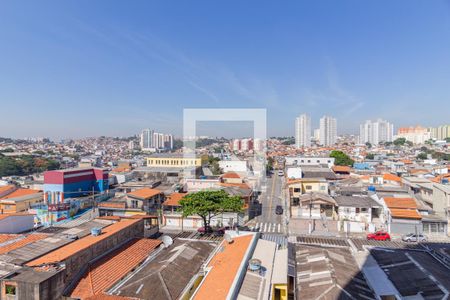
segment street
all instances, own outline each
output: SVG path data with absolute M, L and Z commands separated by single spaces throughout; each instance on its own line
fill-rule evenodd
M 286 211 L 285 202 L 282 197 L 282 192 L 284 181 L 284 177 L 275 173 L 270 176 L 272 177 L 267 177 L 267 185 L 265 191 L 263 191 L 259 197 L 259 201 L 262 206 L 262 210 L 261 215 L 256 217 L 247 224 L 251 227 L 258 228 L 261 232 L 272 233 L 285 233 L 284 228 L 285 217 Z M 283 209 L 283 214 L 277 215 L 275 210 L 277 205 L 281 205 Z

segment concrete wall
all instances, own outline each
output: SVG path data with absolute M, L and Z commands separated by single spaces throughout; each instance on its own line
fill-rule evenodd
M 33 229 L 34 225 L 34 215 L 29 214 L 31 215 L 15 216 L 10 216 L 1 220 L 0 221 L 0 233 L 19 233 Z
M 398 235 L 402 235 L 410 233 L 415 233 L 416 227 L 417 225 L 417 232 L 420 233 L 422 232 L 422 226 L 420 221 L 393 219 L 391 223 L 389 225 L 389 233 Z

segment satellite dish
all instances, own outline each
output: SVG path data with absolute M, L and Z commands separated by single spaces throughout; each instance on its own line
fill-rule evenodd
M 233 243 L 233 240 L 230 234 L 226 233 L 224 234 L 224 238 L 229 244 Z
M 169 236 L 165 235 L 162 237 L 162 241 L 163 243 L 165 248 L 167 248 L 173 244 L 173 239 Z

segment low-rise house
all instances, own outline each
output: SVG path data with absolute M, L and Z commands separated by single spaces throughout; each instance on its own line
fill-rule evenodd
M 235 172 L 227 172 L 221 176 L 222 180 L 222 181 L 226 183 L 242 183 L 243 181 L 241 177 Z
M 416 201 L 412 198 L 406 198 L 384 197 L 383 200 L 385 204 L 387 209 L 385 209 L 387 224 L 387 229 L 390 233 L 402 235 L 405 234 L 418 232 L 419 234 L 422 230 L 422 222 L 421 224 L 422 217 L 419 213 L 417 209 L 417 205 Z
M 337 219 L 336 209 L 337 205 L 336 201 L 331 197 L 327 194 L 318 192 L 313 192 L 304 194 L 299 197 L 299 205 L 295 207 L 291 207 L 291 213 L 293 217 L 308 218 L 328 218 Z
M 27 211 L 31 206 L 36 204 L 43 203 L 43 193 L 39 190 L 16 188 L 7 193 L 1 193 L 4 195 L 0 197 L 0 213 L 15 213 Z
M 145 212 L 149 214 L 157 214 L 157 210 L 161 208 L 161 206 L 165 199 L 164 193 L 158 189 L 146 188 L 142 188 L 126 194 L 127 207 L 135 209 L 140 209 Z
M 340 220 L 345 220 L 356 221 L 366 223 L 371 223 L 374 217 L 376 218 L 379 216 L 382 206 L 375 201 L 371 198 L 367 196 L 336 196 L 334 198 L 337 204 L 338 208 L 338 215 Z
M 329 190 L 329 183 L 323 178 L 303 178 L 301 179 L 287 179 L 286 186 L 289 198 L 290 205 L 295 207 L 299 205 L 299 200 L 301 195 L 308 193 L 321 193 L 328 194 Z

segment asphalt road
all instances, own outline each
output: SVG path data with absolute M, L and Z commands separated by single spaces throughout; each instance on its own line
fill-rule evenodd
M 280 224 L 280 226 L 275 226 L 278 228 L 283 228 L 285 218 L 284 214 L 286 213 L 285 204 L 282 195 L 282 187 L 284 183 L 284 177 L 275 173 L 270 177 L 267 178 L 267 183 L 265 191 L 259 196 L 259 201 L 262 205 L 262 211 L 261 215 L 257 217 L 251 222 L 253 226 L 257 225 L 261 228 L 268 228 L 265 225 L 271 224 L 277 225 Z M 277 204 L 283 206 L 283 214 L 278 216 L 275 212 Z M 280 233 L 282 233 L 282 230 L 276 230 Z M 272 225 L 272 229 L 274 226 Z

